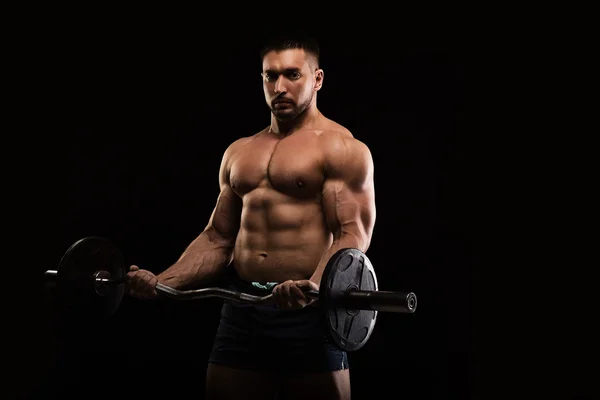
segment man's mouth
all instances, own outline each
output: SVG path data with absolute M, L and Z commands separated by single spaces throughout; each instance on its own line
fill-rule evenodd
M 293 104 L 292 101 L 288 100 L 278 99 L 273 101 L 273 105 L 284 104 Z

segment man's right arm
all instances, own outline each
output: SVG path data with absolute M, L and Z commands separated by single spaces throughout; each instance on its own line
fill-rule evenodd
M 224 153 L 219 172 L 219 178 L 220 192 L 208 223 L 204 230 L 189 244 L 176 263 L 171 266 L 163 272 L 157 275 L 158 282 L 176 289 L 183 289 L 196 286 L 205 283 L 215 277 L 231 262 L 236 239 L 239 228 L 242 208 L 242 201 L 230 186 L 229 177 L 229 161 L 233 146 L 230 146 Z

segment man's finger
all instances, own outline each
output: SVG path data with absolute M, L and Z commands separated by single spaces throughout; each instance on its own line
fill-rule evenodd
M 291 285 L 290 290 L 292 294 L 291 299 L 292 301 L 294 306 L 299 307 L 304 307 L 307 305 L 307 301 L 306 297 L 301 289 L 295 285 Z
M 286 281 L 282 286 L 282 294 L 284 298 L 289 299 L 291 296 L 291 289 L 293 282 L 291 281 Z
M 303 290 L 297 285 L 290 285 L 290 288 L 291 296 L 297 299 L 301 299 L 305 301 L 306 301 L 306 297 Z
M 283 303 L 281 291 L 281 285 L 277 285 L 272 291 L 273 299 L 278 307 L 283 307 Z
M 304 290 L 304 291 L 309 290 L 318 290 L 318 286 L 313 282 L 309 280 L 300 280 L 295 282 L 297 287 L 298 287 Z

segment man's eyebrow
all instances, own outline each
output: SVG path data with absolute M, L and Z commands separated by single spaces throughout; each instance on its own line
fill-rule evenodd
M 300 68 L 294 67 L 290 67 L 292 68 L 287 68 L 282 70 L 268 69 L 263 72 L 268 73 L 273 73 L 277 74 L 282 73 L 286 73 L 299 72 L 300 70 Z

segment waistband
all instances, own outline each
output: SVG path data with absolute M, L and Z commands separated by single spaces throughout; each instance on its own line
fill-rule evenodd
M 271 294 L 273 289 L 280 282 L 266 282 L 250 281 L 242 279 L 231 265 L 227 268 L 232 268 L 228 272 L 228 276 L 225 287 L 230 290 L 245 293 L 251 295 L 262 297 Z M 243 307 L 251 307 L 263 309 L 266 308 L 270 309 L 272 308 L 276 308 L 281 311 L 285 311 L 280 309 L 279 309 L 275 303 L 251 304 L 245 303 L 241 303 L 231 300 L 225 300 L 227 304 Z M 305 312 L 309 312 L 317 307 L 317 301 L 310 306 L 304 308 Z
M 271 294 L 273 289 L 279 282 L 266 282 L 250 281 L 242 279 L 231 264 L 227 268 L 226 277 L 221 285 L 226 289 L 255 296 L 263 297 Z M 239 306 L 250 306 L 255 307 L 259 305 L 242 303 L 231 300 L 224 301 L 228 304 Z M 275 307 L 276 304 L 264 303 L 259 306 L 269 308 Z

